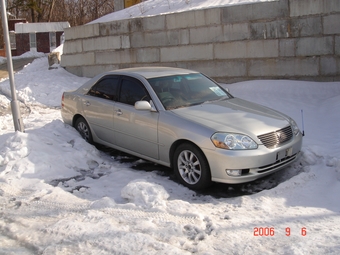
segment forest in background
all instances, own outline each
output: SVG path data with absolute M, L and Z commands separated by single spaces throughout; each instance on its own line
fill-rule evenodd
M 7 19 L 26 19 L 29 23 L 42 22 L 59 22 L 68 21 L 72 27 L 82 25 L 87 23 L 114 11 L 114 0 L 42 0 L 7 0 Z M 0 37 L 0 48 L 4 48 L 2 19 L 1 18 Z

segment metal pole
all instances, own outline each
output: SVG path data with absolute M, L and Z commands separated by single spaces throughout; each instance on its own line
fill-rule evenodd
M 10 41 L 9 36 L 8 24 L 5 0 L 1 0 L 1 8 L 2 22 L 4 34 L 5 45 L 6 49 L 7 63 L 9 77 L 11 89 L 11 95 L 12 99 L 11 104 L 11 108 L 12 112 L 15 131 L 25 132 L 24 131 L 24 127 L 20 112 L 19 101 L 18 103 L 16 92 L 14 77 L 12 58 Z

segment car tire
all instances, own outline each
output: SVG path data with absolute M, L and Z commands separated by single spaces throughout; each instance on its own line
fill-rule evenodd
M 212 184 L 210 168 L 207 160 L 205 156 L 201 150 L 194 145 L 189 143 L 186 143 L 179 145 L 175 151 L 173 159 L 173 163 L 175 174 L 176 176 L 183 185 L 191 189 L 203 189 L 208 187 Z
M 76 121 L 75 123 L 75 127 L 79 133 L 88 143 L 92 144 L 93 142 L 92 134 L 89 126 L 87 122 L 83 117 L 79 117 Z

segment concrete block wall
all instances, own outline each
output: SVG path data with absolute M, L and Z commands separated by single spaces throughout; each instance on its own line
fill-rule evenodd
M 258 3 L 200 10 L 149 17 L 93 24 L 70 28 L 65 31 L 65 43 L 61 63 L 67 70 L 80 76 L 92 77 L 100 72 L 122 68 L 140 66 L 169 66 L 180 67 L 197 70 L 203 72 L 219 81 L 228 83 L 237 81 L 255 79 L 296 79 L 326 81 L 340 80 L 340 0 L 279 0 Z

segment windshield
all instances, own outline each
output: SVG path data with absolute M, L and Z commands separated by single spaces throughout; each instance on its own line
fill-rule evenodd
M 228 99 L 232 97 L 230 94 L 217 84 L 205 76 L 199 73 L 192 73 L 194 74 L 177 75 L 148 79 L 148 81 L 156 93 L 166 110 L 201 104 L 208 102 Z

